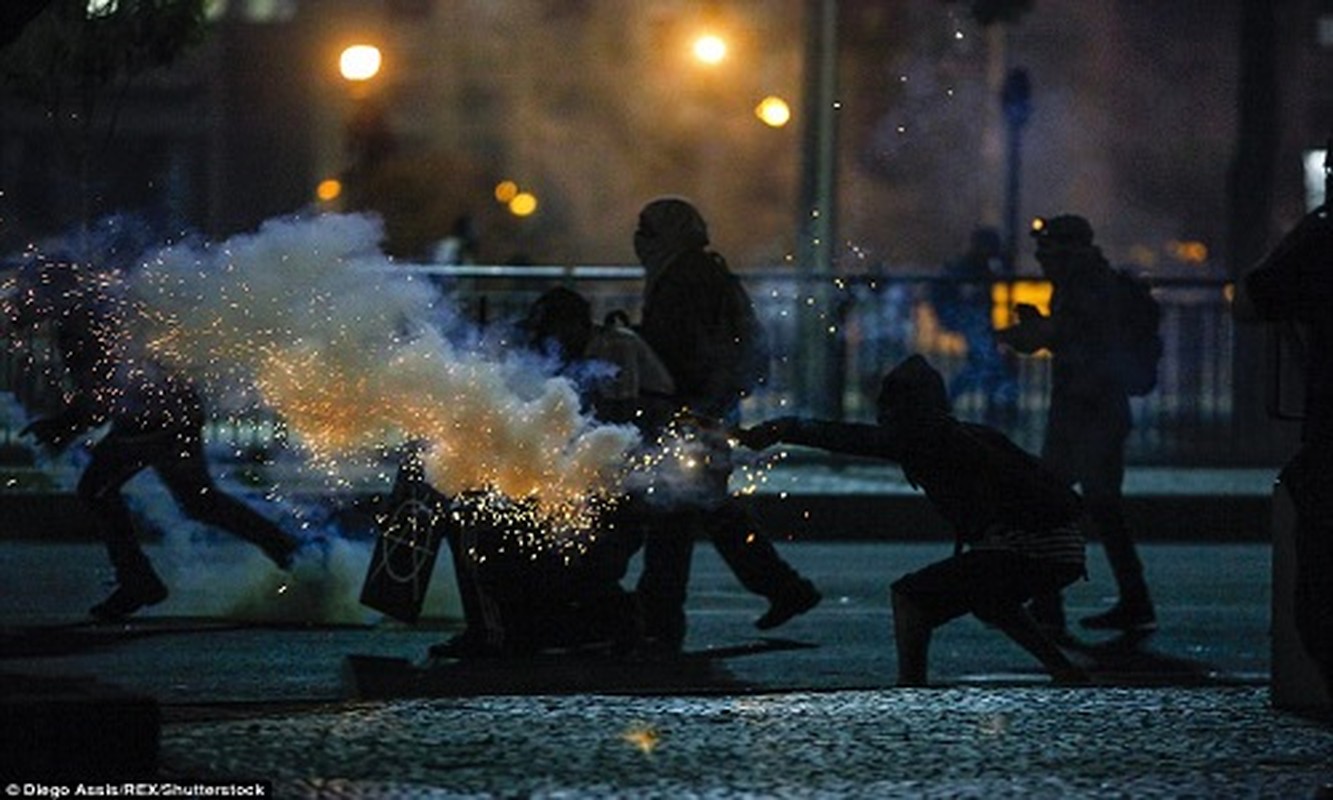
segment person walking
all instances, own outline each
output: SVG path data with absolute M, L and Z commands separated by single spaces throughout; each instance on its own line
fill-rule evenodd
M 1156 630 L 1157 622 L 1143 567 L 1123 514 L 1122 487 L 1125 471 L 1125 444 L 1132 425 L 1126 376 L 1117 364 L 1117 346 L 1128 333 L 1120 328 L 1114 300 L 1120 280 L 1094 242 L 1094 230 L 1082 216 L 1064 215 L 1036 222 L 1031 233 L 1036 242 L 1035 258 L 1053 287 L 1050 316 L 1027 304 L 1017 305 L 1018 324 L 996 332 L 999 341 L 1027 355 L 1043 348 L 1052 352 L 1052 386 L 1042 458 L 1056 472 L 1081 488 L 1093 534 L 1100 538 L 1117 584 L 1118 600 L 1110 609 L 1081 619 L 1084 628 L 1144 633 Z M 1058 635 L 1067 635 L 1063 600 L 1058 594 L 1035 598 L 1033 611 L 1039 622 Z
M 692 203 L 680 197 L 660 197 L 643 206 L 633 238 L 635 251 L 646 272 L 640 334 L 666 366 L 675 384 L 677 409 L 692 416 L 731 425 L 740 420 L 740 401 L 766 378 L 769 356 L 766 340 L 748 295 L 723 258 L 711 249 L 706 222 Z M 748 511 L 729 491 L 730 448 L 724 437 L 702 432 L 700 439 L 709 446 L 702 495 L 683 507 L 663 509 L 647 538 L 638 590 L 645 613 L 648 636 L 667 649 L 679 649 L 687 629 L 684 608 L 695 530 L 703 530 L 744 588 L 769 600 L 769 609 L 754 623 L 762 630 L 772 629 L 813 608 L 822 598 L 816 587 L 782 559 L 769 539 L 760 531 Z

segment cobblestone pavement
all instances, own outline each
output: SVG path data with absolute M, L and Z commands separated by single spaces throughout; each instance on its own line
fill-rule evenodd
M 394 701 L 247 718 L 167 722 L 162 735 L 164 778 L 271 779 L 280 797 L 1033 797 L 1243 797 L 1312 798 L 1333 781 L 1333 728 L 1269 709 L 1264 687 L 1069 689 L 1013 686 L 686 697 L 544 696 Z

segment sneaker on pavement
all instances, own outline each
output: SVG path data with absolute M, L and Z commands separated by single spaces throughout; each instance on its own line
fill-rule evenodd
M 167 588 L 156 575 L 150 573 L 135 579 L 121 582 L 108 598 L 90 609 L 89 614 L 100 621 L 113 621 L 122 619 L 147 606 L 155 605 L 165 600 L 168 595 Z
M 812 609 L 822 600 L 822 596 L 810 581 L 802 580 L 792 589 L 771 599 L 769 610 L 755 622 L 755 627 L 761 630 L 767 630 L 778 627 L 791 619 Z
M 1117 630 L 1127 632 L 1149 632 L 1157 630 L 1157 622 L 1152 608 L 1136 607 L 1118 603 L 1105 612 L 1082 618 L 1079 624 L 1085 628 L 1096 630 Z

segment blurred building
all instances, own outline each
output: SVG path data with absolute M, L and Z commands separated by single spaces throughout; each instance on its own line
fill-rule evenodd
M 169 227 L 224 236 L 304 208 L 372 208 L 385 215 L 391 249 L 405 258 L 423 258 L 466 216 L 474 222 L 481 261 L 628 262 L 635 212 L 645 200 L 665 192 L 696 199 L 712 223 L 715 242 L 739 268 L 788 264 L 796 251 L 797 193 L 802 164 L 802 62 L 810 0 L 211 0 L 209 36 L 169 70 L 134 83 L 122 98 L 116 133 L 91 170 L 91 212 L 139 212 Z M 848 272 L 887 267 L 929 271 L 958 250 L 976 223 L 999 223 L 1005 158 L 995 76 L 1019 66 L 1031 74 L 1033 112 L 1023 140 L 1020 206 L 1025 216 L 1076 210 L 1092 219 L 1110 256 L 1161 274 L 1188 273 L 1216 260 L 1226 234 L 1227 176 L 1236 147 L 1241 0 L 1199 4 L 1043 0 L 1016 25 L 982 30 L 967 12 L 968 4 L 921 0 L 840 3 L 837 267 Z M 1292 0 L 1278 13 L 1282 97 L 1274 228 L 1298 210 L 1304 197 L 1302 154 L 1329 136 L 1333 40 L 1330 0 Z M 4 96 L 0 126 L 0 246 L 7 251 L 66 228 L 78 217 L 76 181 L 42 110 Z M 340 50 L 353 43 L 375 44 L 384 56 L 379 74 L 364 83 L 348 82 L 336 70 Z M 724 59 L 710 66 L 691 54 L 691 42 L 711 30 L 728 45 Z M 754 111 L 766 97 L 783 98 L 796 113 L 786 125 L 764 124 Z M 524 193 L 526 215 L 507 203 Z

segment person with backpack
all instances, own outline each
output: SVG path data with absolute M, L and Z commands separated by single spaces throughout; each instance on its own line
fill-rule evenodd
M 955 531 L 955 554 L 893 582 L 892 595 L 899 686 L 922 686 L 927 684 L 929 645 L 934 629 L 968 612 L 995 627 L 1036 658 L 1058 683 L 1083 683 L 1088 679 L 1083 670 L 1069 660 L 1030 615 L 1024 604 L 1038 594 L 1055 593 L 1084 576 L 1084 541 L 1078 523 L 1081 513 L 1079 496 L 1060 478 L 994 428 L 953 418 L 943 378 L 918 354 L 896 365 L 883 379 L 877 403 L 878 425 L 783 417 L 734 433 L 742 445 L 760 450 L 781 442 L 897 462 L 912 485 L 922 490 Z
M 1118 588 L 1118 601 L 1108 610 L 1080 620 L 1084 628 L 1140 633 L 1155 631 L 1157 623 L 1142 564 L 1123 516 L 1122 487 L 1125 470 L 1125 444 L 1132 425 L 1129 398 L 1155 384 L 1156 357 L 1161 356 L 1154 312 L 1141 307 L 1145 295 L 1126 284 L 1127 277 L 1113 269 L 1093 241 L 1094 231 L 1085 217 L 1064 215 L 1034 222 L 1035 258 L 1053 287 L 1050 316 L 1027 304 L 1017 305 L 1018 324 L 997 332 L 999 341 L 1027 355 L 1043 348 L 1051 352 L 1052 386 L 1042 458 L 1058 474 L 1081 487 L 1092 531 L 1101 540 Z M 1059 636 L 1067 636 L 1062 598 L 1058 594 L 1037 597 L 1032 610 L 1040 623 Z
M 680 197 L 662 197 L 649 202 L 639 213 L 633 248 L 646 271 L 640 333 L 666 366 L 675 383 L 675 406 L 694 420 L 706 419 L 729 425 L 738 422 L 740 400 L 766 379 L 769 354 L 764 333 L 748 295 L 721 255 L 711 250 L 706 222 L 692 203 Z M 645 543 L 643 571 L 638 586 L 649 637 L 666 652 L 680 649 L 686 630 L 684 607 L 695 531 L 702 529 L 745 588 L 769 600 L 769 609 L 754 623 L 762 630 L 776 627 L 816 606 L 822 597 L 815 587 L 780 557 L 770 540 L 759 531 L 747 509 L 729 492 L 730 448 L 725 437 L 701 429 L 698 441 L 708 445 L 703 490 L 661 507 Z

